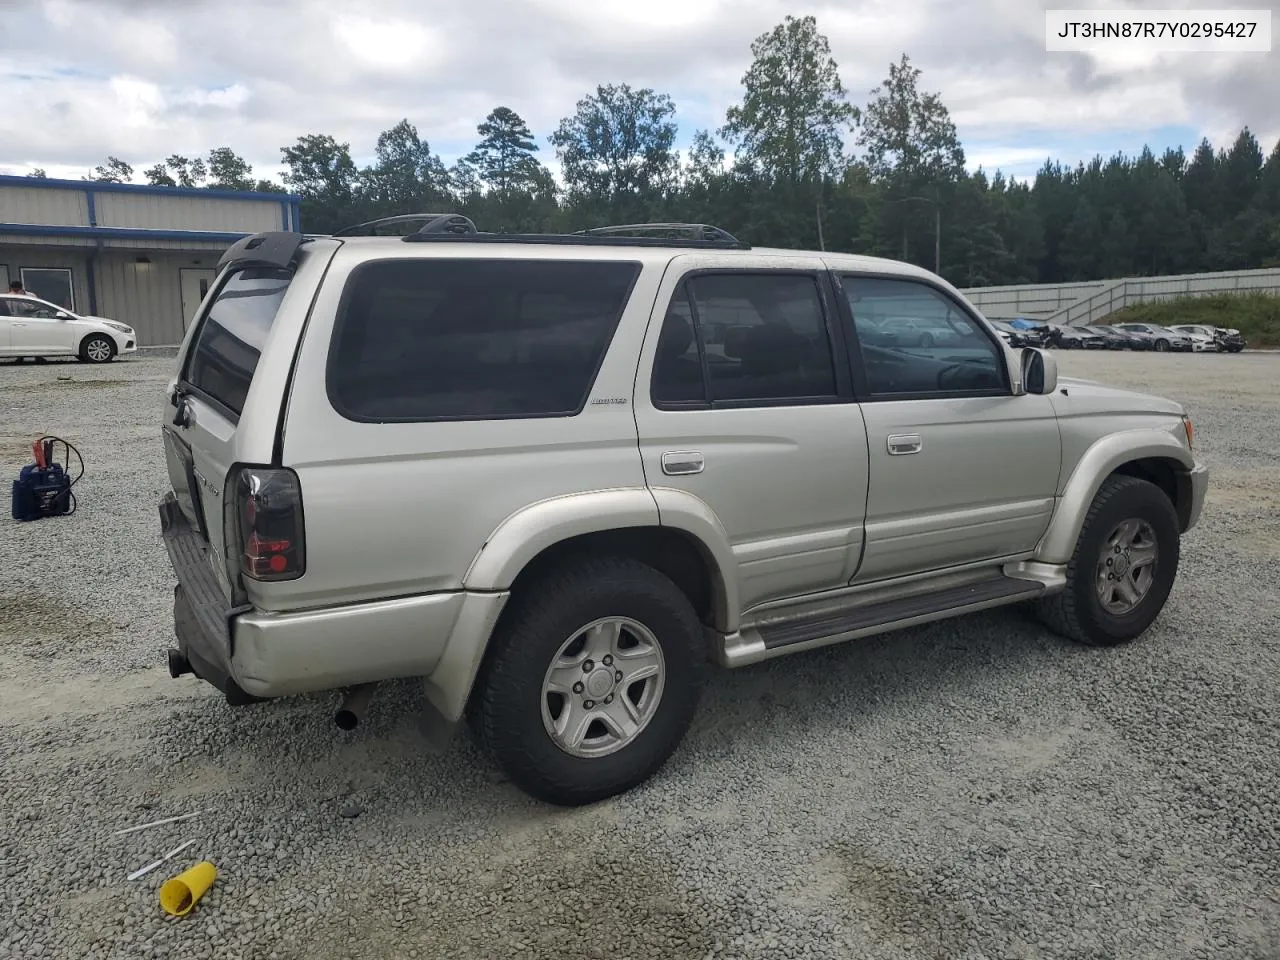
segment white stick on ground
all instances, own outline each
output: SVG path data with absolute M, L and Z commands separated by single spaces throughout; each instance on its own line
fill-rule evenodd
M 195 838 L 185 842 L 168 853 L 161 858 L 143 867 L 129 875 L 127 879 L 131 881 L 139 878 L 150 872 L 179 853 L 183 850 L 197 842 Z
M 123 829 L 116 831 L 114 835 L 119 836 L 156 826 L 186 820 L 197 816 L 204 812 L 204 810 L 198 810 L 191 813 L 162 819 Z

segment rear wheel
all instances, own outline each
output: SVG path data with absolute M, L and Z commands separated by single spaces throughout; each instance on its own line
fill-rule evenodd
M 1161 612 L 1176 578 L 1180 554 L 1180 533 L 1174 505 L 1160 488 L 1147 481 L 1119 474 L 1106 479 L 1093 501 L 1067 569 L 1067 589 L 1040 602 L 1036 609 L 1043 623 L 1074 641 L 1095 646 L 1113 646 L 1132 640 L 1144 632 Z
M 1164 339 L 1158 339 L 1155 344 L 1155 350 L 1159 352 L 1169 352 L 1171 348 L 1171 345 L 1169 341 Z
M 520 589 L 495 632 L 477 688 L 470 717 L 481 740 L 510 779 L 525 792 L 550 803 L 570 806 L 592 803 L 634 787 L 656 772 L 676 748 L 692 720 L 700 691 L 704 645 L 700 623 L 687 597 L 666 577 L 649 566 L 627 558 L 606 556 L 586 560 L 549 573 Z
M 82 362 L 101 363 L 109 362 L 116 356 L 116 344 L 108 337 L 101 334 L 92 334 L 82 341 L 79 352 L 79 357 Z

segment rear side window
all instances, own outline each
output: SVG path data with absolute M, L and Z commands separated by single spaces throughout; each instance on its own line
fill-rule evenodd
M 420 259 L 373 262 L 358 268 L 349 280 L 329 351 L 327 390 L 335 409 L 350 420 L 375 422 L 397 422 L 573 416 L 581 411 L 641 266 L 631 262 Z
M 237 271 L 227 279 L 200 325 L 189 353 L 184 380 L 187 384 L 237 418 L 241 412 L 264 344 L 292 276 L 291 271 L 253 268 Z

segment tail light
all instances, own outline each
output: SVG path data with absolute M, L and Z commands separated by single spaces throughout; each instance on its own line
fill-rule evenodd
M 226 500 L 225 527 L 229 572 L 247 579 L 266 582 L 298 579 L 305 571 L 305 539 L 300 484 L 296 474 L 287 468 L 241 467 L 233 475 L 232 495 Z

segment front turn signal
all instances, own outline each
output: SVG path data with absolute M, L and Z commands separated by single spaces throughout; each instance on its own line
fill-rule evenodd
M 1182 419 L 1184 426 L 1188 446 L 1189 450 L 1193 448 L 1194 436 L 1194 426 L 1189 416 L 1183 415 Z

